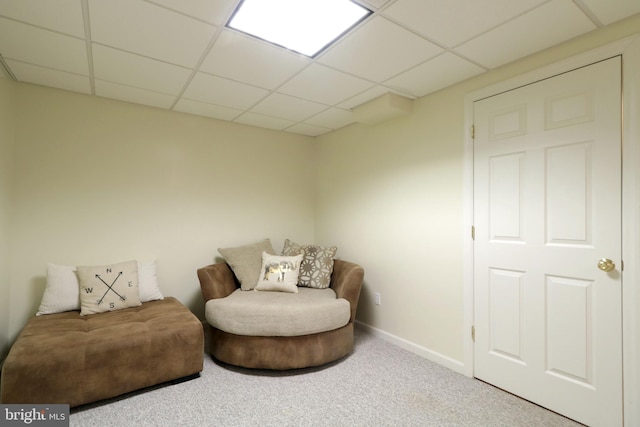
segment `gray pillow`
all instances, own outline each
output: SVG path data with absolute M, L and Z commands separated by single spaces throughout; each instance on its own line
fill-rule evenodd
M 330 281 L 333 269 L 334 259 L 337 250 L 337 246 L 323 247 L 315 245 L 300 245 L 286 238 L 283 250 L 281 255 L 291 256 L 301 254 L 304 256 L 300 267 L 299 286 L 323 289 L 330 286 Z
M 253 244 L 236 247 L 226 248 L 218 248 L 218 251 L 223 257 L 234 273 L 241 285 L 241 290 L 253 290 L 257 284 L 262 264 L 262 253 L 265 252 L 272 255 L 276 255 L 269 239 L 264 239 L 263 241 Z

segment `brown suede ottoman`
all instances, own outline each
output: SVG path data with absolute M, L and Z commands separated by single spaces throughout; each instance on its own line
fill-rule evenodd
M 145 302 L 141 306 L 81 317 L 79 311 L 75 311 L 32 317 L 21 333 L 7 356 L 1 375 L 0 398 L 1 403 L 59 403 L 68 404 L 72 407 L 112 397 L 135 390 L 199 373 L 203 367 L 204 339 L 202 323 L 190 310 L 174 298 L 168 297 L 162 300 Z

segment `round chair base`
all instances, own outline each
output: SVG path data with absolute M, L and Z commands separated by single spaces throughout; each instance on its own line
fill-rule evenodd
M 353 349 L 354 337 L 353 323 L 351 322 L 343 327 L 335 330 L 309 335 L 288 337 L 242 336 L 228 333 L 212 327 L 207 328 L 209 352 L 214 358 L 222 362 L 237 366 L 258 369 L 285 370 L 319 366 L 339 359 L 350 353 Z

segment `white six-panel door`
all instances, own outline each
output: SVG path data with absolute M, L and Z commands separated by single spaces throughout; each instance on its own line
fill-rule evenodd
M 576 420 L 594 426 L 622 426 L 621 249 L 621 60 L 617 57 L 476 102 L 474 106 L 474 222 L 475 230 L 474 253 L 474 376 Z M 605 257 L 616 265 L 608 273 L 599 268 L 598 263 Z

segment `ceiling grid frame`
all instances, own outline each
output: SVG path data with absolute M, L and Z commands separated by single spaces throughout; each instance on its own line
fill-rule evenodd
M 445 5 L 435 0 L 352 0 L 373 12 L 313 59 L 281 49 L 271 62 L 275 50 L 265 42 L 248 43 L 228 33 L 242 34 L 225 26 L 241 0 L 219 0 L 213 3 L 202 0 L 132 0 L 103 3 L 93 11 L 94 0 L 63 0 L 42 10 L 40 0 L 5 0 L 0 5 L 0 54 L 7 73 L 19 81 L 64 89 L 223 120 L 315 136 L 355 123 L 351 109 L 387 93 L 392 93 L 415 99 L 520 58 L 531 53 L 512 46 L 483 45 L 469 56 L 470 41 L 509 39 L 507 30 L 515 28 L 533 33 L 523 35 L 535 40 L 535 30 L 544 24 L 535 12 L 544 7 L 562 7 L 564 19 L 545 29 L 544 45 L 535 44 L 524 49 L 544 49 L 620 19 L 640 13 L 640 2 L 633 0 L 524 0 L 519 5 L 506 0 L 484 0 L 480 6 L 476 0 L 452 0 Z M 223 98 L 217 100 L 201 93 L 197 101 L 187 96 L 200 72 L 215 79 L 216 84 L 247 89 L 251 95 L 239 110 Z M 96 75 L 109 75 L 94 55 L 96 45 L 122 52 L 124 70 L 115 74 L 117 81 L 98 82 Z M 155 81 L 172 81 L 171 87 L 181 86 L 179 93 L 149 85 L 153 90 L 143 88 L 126 67 L 136 63 L 138 56 L 145 71 L 155 74 Z M 78 40 L 84 43 L 87 70 L 74 67 L 72 53 L 56 47 L 55 40 L 77 46 Z M 98 35 L 94 34 L 95 18 L 104 20 L 108 16 L 99 14 L 110 9 L 113 16 L 129 16 L 112 25 L 121 27 L 118 36 L 108 36 L 103 21 Z M 440 21 L 441 30 L 455 33 L 456 28 L 471 28 L 465 37 L 452 44 L 427 21 L 447 17 L 451 22 Z M 363 34 L 375 30 L 375 37 L 384 41 L 388 53 L 362 44 Z M 176 50 L 179 45 L 191 50 L 178 57 L 170 54 L 156 55 L 159 47 Z M 39 52 L 55 51 L 57 60 L 46 62 Z M 162 63 L 189 70 L 174 75 Z M 416 50 L 406 48 L 402 40 L 416 40 Z M 13 30 L 21 28 L 25 37 L 13 37 Z M 498 56 L 490 56 L 495 49 L 507 50 Z M 215 65 L 217 61 L 227 60 L 223 69 Z M 520 29 L 518 21 L 528 22 L 529 27 Z M 165 40 L 172 46 L 157 46 Z M 429 54 L 429 44 L 438 49 Z M 146 27 L 153 35 L 141 33 Z M 309 80 L 322 75 L 322 81 Z M 45 34 L 57 34 L 50 40 Z M 296 111 L 296 103 L 305 107 Z M 230 52 L 235 56 L 220 57 Z M 188 29 L 184 35 L 178 28 Z M 184 60 L 195 57 L 193 63 Z

